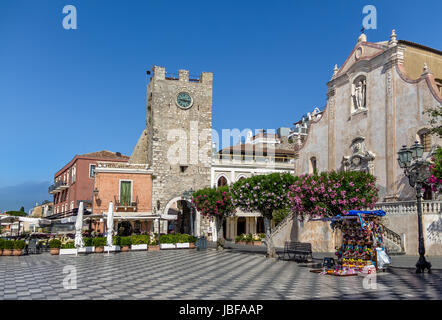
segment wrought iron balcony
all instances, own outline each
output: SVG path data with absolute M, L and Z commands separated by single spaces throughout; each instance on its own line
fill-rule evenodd
M 121 202 L 117 196 L 114 196 L 115 207 L 115 211 L 118 212 L 135 212 L 137 211 L 138 203 L 139 203 L 138 196 L 137 196 L 135 201 L 133 202 Z
M 65 189 L 69 188 L 69 186 L 66 182 L 62 181 L 59 181 L 49 187 L 48 189 L 48 193 L 53 194 L 60 192 Z

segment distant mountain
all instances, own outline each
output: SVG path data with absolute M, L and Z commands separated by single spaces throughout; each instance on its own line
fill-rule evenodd
M 21 206 L 24 206 L 26 213 L 35 206 L 36 202 L 40 203 L 44 200 L 51 200 L 52 196 L 48 192 L 48 188 L 51 182 L 47 181 L 48 182 L 31 182 L 20 184 L 20 185 L 0 187 L 0 210 L 1 212 L 13 210 L 19 210 Z

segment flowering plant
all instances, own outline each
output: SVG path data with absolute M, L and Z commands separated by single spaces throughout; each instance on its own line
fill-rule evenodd
M 192 198 L 192 202 L 198 211 L 203 215 L 209 217 L 215 217 L 216 221 L 217 235 L 218 239 L 217 244 L 217 249 L 221 249 L 224 245 L 223 232 L 223 224 L 225 217 L 234 213 L 236 208 L 233 204 L 231 195 L 228 186 L 223 186 L 216 188 L 204 188 L 193 193 Z
M 278 173 L 263 175 L 258 175 L 237 181 L 232 187 L 232 191 L 233 204 L 238 207 L 247 212 L 260 212 L 264 218 L 264 224 L 266 236 L 265 241 L 267 248 L 267 255 L 271 257 L 275 257 L 276 253 L 271 236 L 270 221 L 273 217 L 273 211 L 283 209 L 289 206 L 288 190 L 290 185 L 294 184 L 295 177 L 289 173 L 282 174 Z
M 439 192 L 442 188 L 442 148 L 438 148 L 435 153 L 431 160 L 432 160 L 432 163 L 431 163 L 429 168 L 432 174 L 428 181 L 431 187 L 433 192 Z
M 227 186 L 215 188 L 205 188 L 197 191 L 193 193 L 192 202 L 201 214 L 207 216 L 225 216 L 235 212 L 235 208 L 233 204 L 231 195 Z
M 314 218 L 331 217 L 345 213 L 349 210 L 360 210 L 366 208 L 373 208 L 379 198 L 377 197 L 378 189 L 375 185 L 376 178 L 370 174 L 363 172 L 349 171 L 351 172 L 324 172 L 319 175 L 301 175 L 295 179 L 295 183 L 291 186 L 288 195 L 292 211 L 298 213 L 298 217 L 301 221 L 307 216 Z

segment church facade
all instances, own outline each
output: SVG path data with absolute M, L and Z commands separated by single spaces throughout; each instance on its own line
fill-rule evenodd
M 332 170 L 358 170 L 372 173 L 376 177 L 379 190 L 379 202 L 377 207 L 387 210 L 386 225 L 407 253 L 417 253 L 417 221 L 415 203 L 415 194 L 397 161 L 398 152 L 403 145 L 411 146 L 416 140 L 424 145 L 424 156 L 428 154 L 434 146 L 442 145 L 441 140 L 429 134 L 429 117 L 423 113 L 426 108 L 442 107 L 442 52 L 413 42 L 398 40 L 394 29 L 389 41 L 374 43 L 368 42 L 364 33 L 360 36 L 354 48 L 341 67 L 335 66 L 331 79 L 327 84 L 327 103 L 320 117 L 311 120 L 308 124 L 308 134 L 297 136 L 295 149 L 296 153 L 295 175 Z M 442 223 L 440 202 L 430 190 L 426 190 L 424 208 L 424 224 L 429 251 L 434 254 L 442 254 L 442 236 L 440 230 L 435 232 Z M 329 243 L 323 243 L 313 235 L 318 232 L 322 234 L 332 232 L 322 224 L 300 226 L 298 236 L 316 244 L 318 250 L 333 250 L 335 237 L 330 234 Z

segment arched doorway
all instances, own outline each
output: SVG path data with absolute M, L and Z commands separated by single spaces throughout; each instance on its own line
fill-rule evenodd
M 164 213 L 169 217 L 174 217 L 176 218 L 169 219 L 167 225 L 167 233 L 172 233 L 193 234 L 194 232 L 195 215 L 192 209 L 192 205 L 188 200 L 183 200 L 179 197 L 178 197 L 171 200 L 167 205 Z

